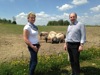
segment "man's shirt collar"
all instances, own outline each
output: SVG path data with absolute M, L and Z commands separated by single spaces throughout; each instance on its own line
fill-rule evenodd
M 76 20 L 73 24 L 71 21 L 70 25 L 75 25 L 79 22 L 77 21 Z

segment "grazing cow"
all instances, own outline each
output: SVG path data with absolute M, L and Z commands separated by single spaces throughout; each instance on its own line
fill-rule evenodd
M 53 31 L 52 31 L 50 32 L 49 32 L 48 36 L 45 38 L 46 42 L 49 40 L 53 41 L 51 42 L 54 43 L 59 43 L 64 42 L 65 36 L 63 33 L 57 33 Z
M 57 33 L 54 31 L 50 31 L 47 37 L 45 38 L 46 42 L 49 40 L 51 40 L 53 44 L 53 41 L 52 39 L 55 38 Z
M 56 37 L 59 41 L 59 43 L 60 43 L 64 42 L 65 36 L 66 35 L 62 33 L 58 33 L 57 32 Z
M 40 39 L 46 40 L 45 39 L 45 37 L 48 36 L 48 32 L 42 31 L 40 34 Z

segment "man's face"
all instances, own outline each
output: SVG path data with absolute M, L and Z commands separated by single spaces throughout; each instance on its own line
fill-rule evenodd
M 73 13 L 71 13 L 69 17 L 70 21 L 73 23 L 77 20 L 77 16 Z

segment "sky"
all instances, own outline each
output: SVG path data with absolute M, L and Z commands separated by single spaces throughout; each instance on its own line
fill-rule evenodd
M 27 16 L 29 12 L 34 12 L 36 15 L 36 20 L 35 24 L 38 25 L 47 25 L 48 21 L 55 21 L 53 20 L 57 21 L 61 19 L 66 20 L 70 21 L 69 20 L 69 14 L 72 12 L 76 12 L 78 16 L 78 21 L 79 21 L 86 25 L 100 25 L 100 0 L 0 0 L 0 18 L 2 19 L 4 18 L 13 20 L 12 17 L 15 17 L 16 19 L 17 24 L 24 25 L 27 23 Z

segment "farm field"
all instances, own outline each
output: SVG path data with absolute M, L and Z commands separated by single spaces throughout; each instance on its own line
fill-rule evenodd
M 22 35 L 23 29 L 24 26 L 18 25 L 2 24 L 0 24 L 0 63 L 7 62 L 9 62 L 13 60 L 21 60 L 19 59 L 27 60 L 28 62 L 29 58 L 29 53 L 27 49 L 27 45 L 24 43 Z M 95 59 L 92 59 L 92 55 L 90 53 L 91 59 L 91 60 L 86 59 L 86 60 L 87 61 L 82 60 L 81 64 L 83 72 L 84 71 L 86 72 L 83 74 L 81 75 L 100 75 L 100 54 L 99 56 L 100 52 L 100 26 L 86 26 L 86 33 L 87 39 L 86 43 L 84 47 L 84 50 L 90 50 L 90 52 L 92 48 L 92 52 L 98 52 L 97 53 L 99 55 L 94 55 Z M 64 43 L 54 44 L 49 43 L 51 42 L 46 43 L 44 40 L 40 40 L 41 46 L 40 50 L 38 54 L 39 57 L 44 56 L 49 56 L 47 57 L 51 56 L 56 55 L 56 56 L 63 53 L 66 54 L 66 59 L 67 57 L 67 50 L 66 52 L 63 48 Z M 67 26 L 38 26 L 39 30 L 39 34 L 42 31 L 48 31 L 46 32 L 52 31 L 61 32 L 65 34 L 66 34 L 66 30 Z M 65 70 L 70 71 L 69 62 L 68 65 L 62 68 L 64 70 L 60 70 L 61 72 Z M 88 72 L 89 71 L 94 74 L 85 73 Z M 57 74 L 60 75 L 65 75 L 64 73 L 62 74 Z M 88 56 L 85 58 L 88 58 L 90 56 L 86 54 Z M 86 52 L 83 51 L 81 54 Z M 56 74 L 54 71 L 54 75 Z M 97 70 L 96 72 L 94 71 Z M 15 74 L 18 75 L 20 74 Z M 97 54 L 95 53 L 93 53 L 95 54 Z M 45 75 L 47 75 L 46 73 Z M 53 75 L 52 73 L 51 75 Z M 97 72 L 99 73 L 96 73 Z

